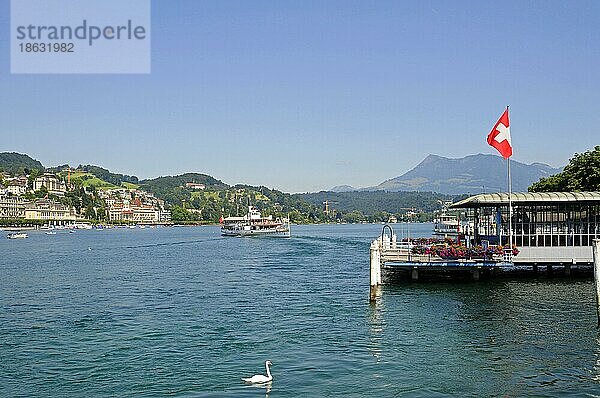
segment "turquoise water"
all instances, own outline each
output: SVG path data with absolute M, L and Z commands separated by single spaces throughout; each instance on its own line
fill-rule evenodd
M 382 297 L 375 306 L 368 303 L 368 242 L 381 232 L 381 225 L 295 226 L 292 239 L 244 238 L 221 238 L 216 227 L 89 231 L 51 236 L 33 232 L 27 240 L 0 242 L 0 396 L 238 397 L 485 396 L 600 396 L 600 340 L 597 330 L 592 281 L 555 279 L 453 283 L 433 282 L 384 286 Z M 263 388 L 243 385 L 240 378 L 263 372 L 265 359 L 273 362 L 274 383 Z M 414 236 L 428 234 L 430 225 L 412 226 Z

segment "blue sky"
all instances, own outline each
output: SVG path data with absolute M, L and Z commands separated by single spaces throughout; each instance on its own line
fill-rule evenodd
M 600 122 L 600 2 L 384 1 L 375 2 L 329 1 L 229 1 L 157 0 L 152 2 L 152 73 L 148 75 L 11 75 L 9 53 L 9 0 L 0 1 L 0 150 L 27 153 L 48 165 L 91 163 L 144 178 L 190 171 L 204 172 L 229 183 L 261 184 L 291 192 L 313 191 L 343 184 L 370 186 L 405 172 L 430 153 L 456 158 L 475 153 L 495 153 L 484 139 L 506 105 L 511 105 L 511 128 L 515 160 L 563 166 L 573 154 L 600 144 L 598 126 Z

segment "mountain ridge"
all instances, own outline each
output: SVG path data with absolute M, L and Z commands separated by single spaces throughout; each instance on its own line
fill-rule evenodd
M 473 194 L 485 192 L 506 190 L 506 161 L 500 156 L 480 153 L 459 158 L 450 158 L 434 154 L 430 154 L 412 169 L 401 175 L 384 181 L 378 185 L 361 189 L 368 191 L 382 190 L 391 192 L 406 191 L 428 191 L 454 195 L 459 194 Z M 529 164 L 511 160 L 511 170 L 513 191 L 526 191 L 529 186 L 540 179 L 560 172 L 563 168 L 554 168 L 546 164 L 536 162 Z

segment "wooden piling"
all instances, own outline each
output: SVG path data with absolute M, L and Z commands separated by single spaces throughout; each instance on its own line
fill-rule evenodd
M 380 251 L 379 242 L 376 240 L 371 243 L 370 250 L 370 301 L 375 301 L 376 299 L 378 287 L 381 283 L 381 255 Z
M 419 277 L 419 272 L 418 267 L 413 267 L 413 269 L 411 271 L 411 280 L 416 281 L 418 281 Z
M 598 327 L 600 327 L 600 239 L 594 239 L 592 247 L 593 251 L 594 269 L 594 280 L 596 301 L 597 317 L 598 323 Z

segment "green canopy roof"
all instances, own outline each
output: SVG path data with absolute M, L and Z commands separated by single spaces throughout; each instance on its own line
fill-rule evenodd
M 519 192 L 511 194 L 512 204 L 520 204 L 524 203 L 531 204 L 544 204 L 553 203 L 576 202 L 600 202 L 600 192 L 552 192 L 526 193 Z M 476 195 L 460 201 L 451 205 L 450 208 L 467 208 L 486 207 L 502 205 L 509 205 L 508 193 L 503 192 L 501 193 L 492 193 Z

